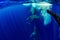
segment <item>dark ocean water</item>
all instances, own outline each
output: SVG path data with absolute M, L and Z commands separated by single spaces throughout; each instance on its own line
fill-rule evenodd
M 20 4 L 16 5 L 13 5 L 4 7 L 4 4 L 3 6 L 2 4 L 3 7 L 1 7 L 0 12 L 0 40 L 33 40 L 33 37 L 30 37 L 31 33 L 32 33 L 34 28 L 34 23 L 33 25 L 34 21 L 36 21 L 36 23 L 35 23 L 37 27 L 37 38 L 36 36 L 37 40 L 58 40 L 58 26 L 56 22 L 52 16 L 51 19 L 52 20 L 51 23 L 46 26 L 44 26 L 43 21 L 44 21 L 42 17 L 39 19 L 37 19 L 37 22 L 35 19 L 31 24 L 29 24 L 27 23 L 26 18 L 28 18 L 31 14 L 30 10 L 31 6 L 27 7 L 28 6 L 24 6 Z M 52 7 L 52 10 L 58 14 L 59 14 L 60 11 L 59 10 L 60 6 L 58 6 L 54 4 Z M 55 8 L 55 6 L 56 6 L 56 7 Z M 59 8 L 58 9 L 58 7 L 59 7 Z M 39 14 L 39 13 L 38 12 L 38 14 Z

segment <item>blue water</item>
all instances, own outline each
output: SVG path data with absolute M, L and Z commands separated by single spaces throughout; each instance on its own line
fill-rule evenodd
M 44 22 L 42 21 L 44 21 L 42 17 L 43 16 L 40 16 L 41 18 L 33 21 L 31 24 L 26 23 L 26 18 L 30 16 L 31 16 L 31 14 L 30 10 L 31 6 L 27 7 L 28 6 L 24 6 L 20 4 L 21 5 L 17 4 L 19 5 L 13 5 L 1 8 L 0 11 L 0 40 L 33 40 L 33 37 L 30 37 L 31 33 L 33 32 L 34 26 L 34 21 L 37 27 L 37 40 L 58 40 L 58 26 L 56 22 L 52 16 L 51 20 L 52 18 L 51 22 L 52 23 L 50 23 L 46 26 L 44 26 Z M 59 10 L 60 6 L 59 6 L 55 4 L 53 4 L 52 10 L 58 14 L 59 14 Z M 39 13 L 40 12 L 37 12 L 37 16 Z M 55 6 L 56 6 L 56 7 L 55 8 Z M 59 7 L 59 8 L 58 9 L 58 7 Z

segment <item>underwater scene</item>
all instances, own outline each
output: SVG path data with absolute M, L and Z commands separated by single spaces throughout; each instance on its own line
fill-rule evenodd
M 0 40 L 60 40 L 60 0 L 0 0 Z

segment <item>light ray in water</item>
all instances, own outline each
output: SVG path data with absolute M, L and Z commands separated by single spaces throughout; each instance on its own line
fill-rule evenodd
M 45 2 L 39 2 L 41 3 L 37 3 L 35 4 L 34 2 L 32 6 L 40 10 L 41 9 L 42 9 L 41 12 L 42 17 L 43 15 L 44 21 L 44 25 L 48 25 L 51 21 L 51 17 L 50 14 L 47 13 L 47 9 L 50 9 L 52 6 L 53 5 Z
M 50 23 L 51 22 L 51 18 L 50 14 L 47 13 L 47 9 L 50 9 L 52 6 L 53 5 L 48 3 L 42 2 L 40 7 L 42 7 L 39 9 L 43 9 L 41 11 L 41 15 L 43 16 L 44 20 L 44 25 L 46 25 Z M 45 4 L 45 5 L 44 6 L 44 4 Z
M 50 23 L 51 21 L 51 16 L 44 10 L 42 10 L 41 13 L 42 17 L 43 15 L 44 21 L 44 25 L 46 25 Z
M 50 14 L 47 13 L 47 9 L 50 9 L 52 6 L 52 4 L 44 2 L 39 2 L 41 3 L 30 3 L 29 5 L 31 5 L 32 5 L 31 9 L 32 8 L 31 12 L 32 10 L 32 14 L 34 14 L 33 8 L 34 9 L 35 8 L 39 9 L 38 10 L 42 9 L 41 12 L 42 17 L 43 15 L 44 21 L 44 25 L 46 25 L 50 23 L 51 22 L 51 18 Z M 28 5 L 27 3 L 24 5 Z

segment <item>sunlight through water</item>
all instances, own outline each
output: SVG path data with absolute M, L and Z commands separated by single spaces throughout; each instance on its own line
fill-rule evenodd
M 52 5 L 52 4 L 45 2 L 42 2 L 38 3 L 30 3 L 22 4 L 26 6 L 32 5 L 32 8 L 37 8 L 35 9 L 41 10 L 41 14 L 40 12 L 41 16 L 43 16 L 44 20 L 44 25 L 48 25 L 51 21 L 51 17 L 50 14 L 47 13 L 47 9 L 51 9 Z M 32 11 L 33 11 L 33 10 L 32 9 Z

